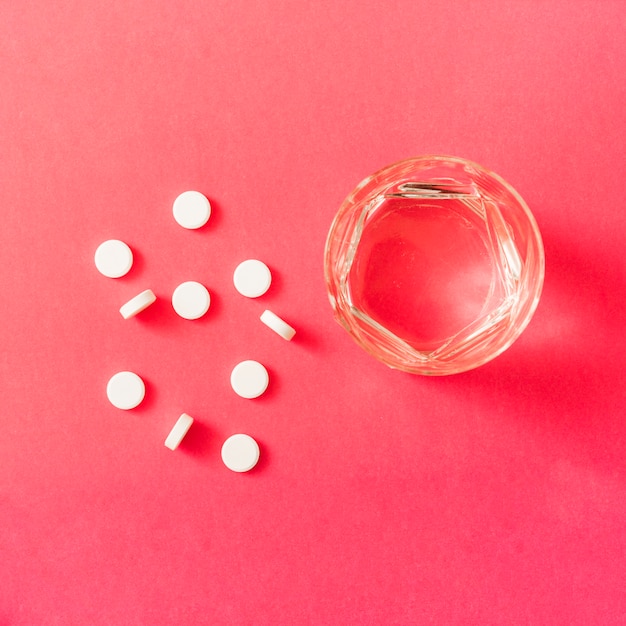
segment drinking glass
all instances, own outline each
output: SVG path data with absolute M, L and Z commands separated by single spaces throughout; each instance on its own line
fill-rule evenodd
M 544 250 L 538 226 L 526 203 L 508 183 L 488 169 L 462 158 L 443 156 L 422 156 L 395 163 L 366 178 L 343 202 L 331 226 L 325 249 L 325 277 L 329 298 L 338 321 L 362 348 L 390 367 L 421 375 L 446 375 L 466 371 L 486 363 L 507 349 L 527 326 L 537 306 L 544 280 Z

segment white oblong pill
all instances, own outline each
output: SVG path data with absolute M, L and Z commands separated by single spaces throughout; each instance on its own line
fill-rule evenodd
M 208 220 L 211 214 L 211 206 L 209 200 L 201 193 L 197 191 L 185 191 L 176 198 L 173 205 L 173 214 L 177 223 L 184 228 L 189 229 L 197 229 L 203 226 Z
M 132 409 L 139 405 L 143 400 L 145 395 L 145 385 L 142 379 L 135 373 L 128 371 L 122 371 L 112 376 L 107 385 L 107 396 L 112 405 L 120 409 L 127 410 Z
M 267 292 L 271 284 L 271 273 L 268 267 L 263 262 L 253 259 L 249 259 L 239 264 L 235 270 L 233 278 L 234 286 L 239 293 L 250 298 L 255 298 L 260 296 Z
M 285 322 L 279 317 L 269 310 L 265 310 L 260 316 L 260 320 L 266 325 L 286 340 L 289 341 L 294 337 L 296 333 L 295 329 Z
M 119 311 L 123 318 L 126 319 L 133 317 L 145 309 L 156 301 L 156 297 L 152 290 L 147 289 L 130 300 L 121 307 Z
M 258 462 L 260 455 L 259 447 L 256 441 L 248 435 L 244 434 L 234 434 L 225 441 L 222 447 L 221 452 L 222 459 L 227 468 L 235 472 L 246 472 L 252 469 Z
M 171 450 L 175 450 L 179 445 L 193 423 L 193 418 L 184 412 L 179 418 L 170 432 L 165 441 L 164 445 Z
M 259 362 L 252 360 L 246 360 L 236 365 L 232 371 L 230 380 L 233 390 L 240 396 L 247 399 L 251 399 L 261 396 L 266 390 L 269 383 L 269 375 L 266 368 Z
M 205 286 L 198 282 L 192 281 L 188 281 L 179 285 L 175 290 L 172 296 L 172 305 L 176 313 L 184 319 L 193 320 L 200 318 L 208 311 L 210 304 L 210 295 Z
M 107 240 L 97 247 L 94 258 L 96 267 L 100 273 L 107 277 L 114 278 L 118 278 L 124 276 L 131 269 L 133 262 L 133 255 L 131 250 L 128 245 L 119 240 Z

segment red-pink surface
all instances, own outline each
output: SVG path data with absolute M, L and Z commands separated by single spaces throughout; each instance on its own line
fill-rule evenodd
M 0 415 L 0 625 L 321 624 L 602 624 L 626 624 L 626 442 L 624 355 L 624 179 L 626 134 L 626 6 L 623 1 L 486 2 L 241 0 L 203 1 L 0 1 Z M 425 379 L 391 371 L 362 352 L 333 320 L 323 284 L 322 255 L 327 229 L 342 199 L 363 177 L 398 159 L 421 154 L 452 154 L 472 159 L 504 176 L 530 204 L 545 237 L 547 272 L 543 298 L 531 325 L 508 352 L 479 370 L 449 378 Z M 197 323 L 176 318 L 168 301 L 175 286 L 185 280 L 201 280 L 213 293 L 210 313 Z M 106 380 L 121 369 L 133 369 L 147 381 L 147 400 L 133 412 L 116 411 L 105 398 Z M 228 385 L 231 367 L 247 357 L 265 362 L 272 380 L 267 394 L 254 402 L 237 397 Z M 199 231 L 183 231 L 171 217 L 171 202 L 186 188 L 206 192 L 215 209 L 208 225 Z M 231 287 L 234 267 L 248 257 L 263 259 L 274 272 L 272 289 L 259 300 L 245 300 Z M 128 276 L 114 281 L 97 274 L 92 258 L 98 243 L 116 237 L 131 245 L 137 261 Z M 219 459 L 222 441 L 237 431 L 257 438 L 263 458 L 250 474 L 232 474 Z M 148 287 L 160 300 L 140 317 L 125 322 L 116 311 L 124 301 Z M 282 316 L 299 330 L 292 343 L 285 342 L 257 321 L 265 307 Z M 162 443 L 183 410 L 197 419 L 176 453 Z

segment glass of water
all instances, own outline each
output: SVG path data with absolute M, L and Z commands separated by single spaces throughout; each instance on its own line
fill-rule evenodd
M 465 159 L 442 156 L 422 156 L 395 163 L 368 177 L 346 198 L 331 226 L 325 249 L 325 277 L 330 301 L 338 321 L 361 347 L 387 365 L 407 372 L 426 375 L 444 375 L 462 372 L 482 365 L 507 349 L 527 326 L 537 306 L 544 280 L 544 252 L 540 232 L 528 206 L 515 190 L 499 176 Z

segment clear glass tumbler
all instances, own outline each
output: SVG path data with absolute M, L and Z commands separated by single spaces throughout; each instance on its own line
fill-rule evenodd
M 540 233 L 530 210 L 516 191 L 500 177 L 476 164 L 460 158 L 443 156 L 422 156 L 395 163 L 368 177 L 346 198 L 332 224 L 325 248 L 325 277 L 330 301 L 338 321 L 361 347 L 388 366 L 415 374 L 440 375 L 459 373 L 484 364 L 508 348 L 527 326 L 538 304 L 544 277 L 544 252 Z

